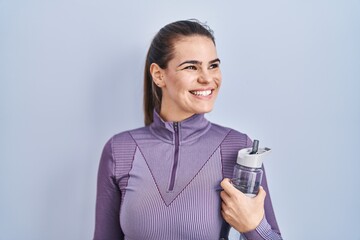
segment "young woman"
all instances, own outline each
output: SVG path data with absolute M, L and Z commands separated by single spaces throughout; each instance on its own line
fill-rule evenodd
M 196 21 L 178 21 L 167 25 L 161 29 L 153 39 L 146 58 L 144 82 L 144 101 L 145 127 L 120 133 L 112 137 L 105 145 L 99 165 L 96 210 L 96 223 L 94 240 L 158 240 L 197 239 L 202 240 L 227 239 L 229 224 L 249 239 L 282 239 L 276 222 L 270 198 L 267 192 L 266 176 L 264 176 L 261 189 L 255 198 L 247 197 L 231 185 L 229 179 L 232 175 L 238 150 L 251 146 L 251 141 L 247 135 L 212 123 L 205 119 L 204 114 L 211 111 L 220 88 L 222 79 L 213 33 L 207 26 Z

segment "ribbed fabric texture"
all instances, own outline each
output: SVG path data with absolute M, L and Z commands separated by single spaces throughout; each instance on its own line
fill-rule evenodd
M 217 170 L 221 168 L 220 155 L 219 151 L 215 152 L 194 178 L 169 205 L 165 204 L 156 186 L 155 181 L 140 151 L 136 151 L 133 167 L 130 173 L 130 178 L 126 189 L 127 193 L 123 204 L 120 221 L 126 240 L 136 240 L 145 239 L 150 240 L 167 239 L 218 240 L 219 236 L 221 223 L 219 189 L 218 185 L 222 178 L 221 172 Z
M 266 174 L 264 166 L 262 166 L 263 174 L 261 185 L 265 191 L 266 192 L 266 196 L 264 204 L 265 214 L 265 216 L 257 228 L 253 231 L 245 233 L 243 233 L 247 240 L 253 240 L 251 239 L 258 240 L 256 239 L 273 240 L 280 240 L 282 239 L 281 235 L 276 219 L 273 207 L 272 206 L 271 198 L 270 193 L 267 182 Z
M 237 156 L 237 152 L 241 149 L 245 148 L 251 145 L 251 141 L 246 134 L 243 134 L 233 130 L 230 130 L 225 138 L 221 144 L 220 149 L 221 149 L 222 169 L 223 178 L 227 178 L 231 179 L 233 175 L 234 165 L 235 167 Z M 226 240 L 230 230 L 230 225 L 225 222 L 223 222 L 221 229 L 221 236 Z
M 125 188 L 127 185 L 129 177 L 129 172 L 131 168 L 134 157 L 136 147 L 136 143 L 128 132 L 124 132 L 124 133 L 116 135 L 112 138 L 111 142 L 112 150 L 114 160 L 114 173 L 115 179 L 122 193 L 122 203 L 125 196 Z
M 225 177 L 231 178 L 236 159 L 237 152 L 240 148 L 251 146 L 251 140 L 244 134 L 208 122 L 203 115 L 195 115 L 184 121 L 178 123 L 179 130 L 178 163 L 174 168 L 174 153 L 175 153 L 173 124 L 169 122 L 164 122 L 155 114 L 153 124 L 148 127 L 141 128 L 116 135 L 105 145 L 100 163 L 98 177 L 98 187 L 96 209 L 96 224 L 94 240 L 144 240 L 157 240 L 161 239 L 178 240 L 186 239 L 203 240 L 219 239 L 221 226 L 224 222 L 221 216 L 220 182 Z M 266 217 L 257 229 L 244 235 L 249 239 L 280 239 L 277 234 L 278 231 L 270 200 L 265 205 Z M 174 181 L 173 190 L 169 191 L 171 176 L 176 176 Z M 265 176 L 265 187 L 267 192 L 266 178 Z M 277 228 L 272 230 L 270 226 Z
M 198 131 L 193 130 L 191 134 L 192 138 L 187 137 L 185 132 L 181 132 L 183 128 L 187 128 L 185 122 L 178 125 L 181 135 L 177 168 L 175 169 L 176 173 L 175 185 L 173 190 L 169 192 L 170 181 L 173 170 L 174 172 L 173 165 L 174 161 L 175 145 L 170 142 L 165 142 L 161 139 L 153 136 L 148 128 L 135 130 L 131 132 L 132 137 L 134 138 L 139 149 L 144 158 L 147 165 L 154 179 L 154 182 L 165 204 L 169 206 L 183 190 L 187 187 L 210 158 L 214 152 L 218 149 L 221 143 L 229 130 L 214 125 L 211 129 L 204 128 Z M 203 134 L 205 130 L 207 134 Z M 221 168 L 215 170 L 219 171 Z
M 244 134 L 231 130 L 228 134 L 224 140 L 221 145 L 221 152 L 223 171 L 223 176 L 231 179 L 233 175 L 234 166 L 236 163 L 237 156 L 237 152 L 241 149 L 245 148 L 250 147 L 252 143 L 248 136 Z
M 223 172 L 223 176 L 231 179 L 233 175 L 233 170 L 236 163 L 238 151 L 244 148 L 248 148 L 252 146 L 252 142 L 250 138 L 246 135 L 233 130 L 231 130 L 228 134 L 224 140 L 221 145 L 221 153 Z M 264 206 L 265 210 L 265 217 L 255 231 L 252 231 L 247 233 L 243 233 L 243 237 L 246 237 L 247 240 L 255 240 L 259 239 L 272 240 L 280 240 L 281 238 L 279 229 L 276 221 L 274 212 L 272 206 L 270 195 L 268 188 L 265 170 L 263 166 L 263 177 L 261 185 L 267 193 L 265 200 Z M 227 223 L 222 226 L 222 232 L 228 232 L 230 227 Z M 268 223 L 267 218 L 271 223 L 271 225 Z
M 267 218 L 264 218 L 256 229 L 255 231 L 252 231 L 244 234 L 246 240 L 255 240 L 259 239 L 268 240 L 282 240 L 282 238 L 279 232 L 273 231 L 275 230 L 271 228 L 271 226 L 266 219 Z

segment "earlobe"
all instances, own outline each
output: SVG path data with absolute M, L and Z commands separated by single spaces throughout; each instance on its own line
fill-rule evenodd
M 152 63 L 150 66 L 150 73 L 155 84 L 159 87 L 163 87 L 164 85 L 164 83 L 162 71 L 161 67 L 157 64 L 156 63 Z

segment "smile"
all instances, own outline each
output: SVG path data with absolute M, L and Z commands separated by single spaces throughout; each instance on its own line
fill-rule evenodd
M 196 96 L 208 96 L 212 94 L 213 90 L 205 90 L 203 91 L 190 91 L 190 93 Z

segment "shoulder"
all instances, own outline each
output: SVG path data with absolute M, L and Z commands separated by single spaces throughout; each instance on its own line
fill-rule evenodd
M 104 149 L 108 152 L 111 152 L 113 158 L 115 163 L 115 172 L 118 172 L 116 168 L 123 165 L 124 164 L 118 166 L 119 161 L 120 162 L 124 163 L 128 163 L 128 165 L 131 165 L 136 149 L 137 145 L 136 142 L 133 137 L 133 134 L 140 131 L 145 131 L 143 130 L 147 127 L 143 127 L 137 129 L 129 130 L 118 133 L 112 136 L 107 142 Z
M 139 128 L 133 129 L 131 130 L 127 130 L 116 134 L 112 136 L 108 142 L 111 142 L 112 147 L 113 147 L 120 144 L 121 145 L 126 144 L 124 145 L 131 143 L 135 143 L 134 136 L 136 135 L 143 134 L 149 132 L 148 127 L 141 127 Z
M 122 152 L 132 149 L 136 148 L 136 143 L 133 136 L 139 134 L 143 133 L 147 131 L 147 127 L 142 127 L 136 129 L 128 130 L 115 134 L 107 141 L 104 147 L 104 152 L 113 153 L 111 154 Z
M 236 162 L 238 151 L 244 148 L 251 146 L 251 141 L 247 134 L 244 133 L 231 128 L 225 127 L 215 124 L 213 124 L 217 131 L 226 131 L 226 134 L 220 146 L 220 150 L 222 165 L 222 171 L 223 177 L 230 178 L 232 177 L 234 166 Z
M 215 131 L 225 133 L 225 138 L 224 136 L 223 144 L 232 144 L 239 145 L 239 148 L 242 148 L 251 146 L 252 142 L 248 135 L 242 132 L 236 130 L 232 128 L 226 127 L 216 124 L 212 123 L 212 129 Z

